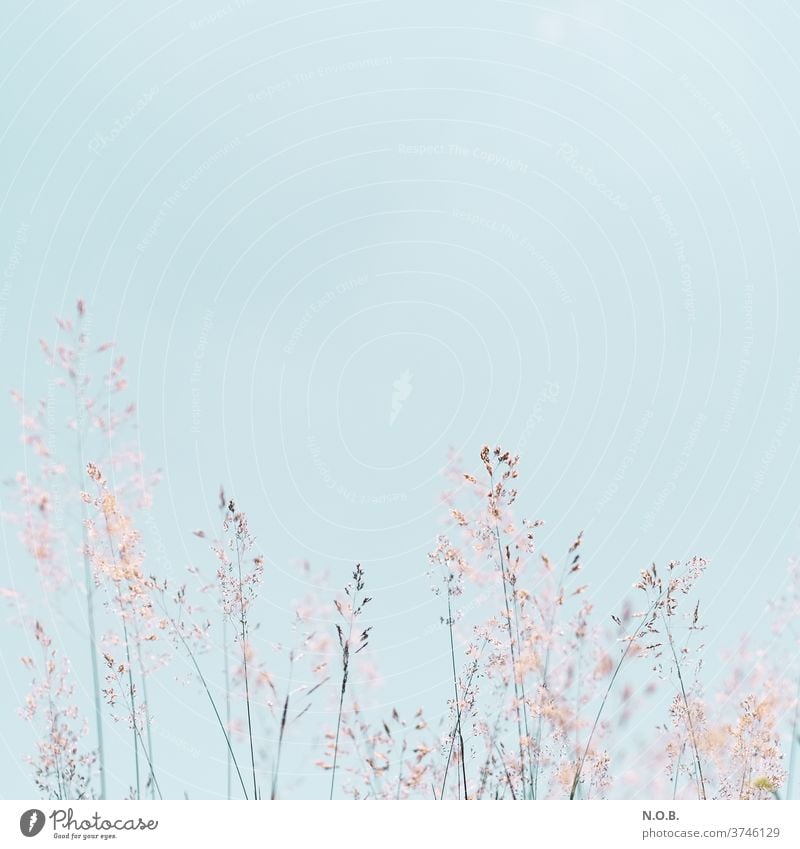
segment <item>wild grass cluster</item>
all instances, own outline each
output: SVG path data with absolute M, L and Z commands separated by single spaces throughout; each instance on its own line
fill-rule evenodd
M 522 463 L 510 450 L 483 445 L 466 464 L 452 457 L 445 471 L 442 522 L 433 532 L 426 566 L 437 613 L 425 626 L 427 639 L 445 648 L 438 676 L 444 701 L 415 709 L 388 708 L 378 720 L 362 706 L 371 646 L 381 640 L 380 627 L 371 623 L 370 564 L 354 564 L 347 586 L 332 590 L 320 580 L 286 617 L 284 641 L 259 656 L 252 636 L 264 616 L 287 615 L 269 606 L 269 562 L 244 506 L 220 488 L 217 527 L 192 531 L 204 553 L 178 582 L 145 554 L 147 519 L 160 475 L 148 472 L 135 440 L 136 407 L 129 401 L 124 359 L 110 342 L 91 347 L 83 301 L 72 317 L 59 319 L 59 346 L 41 345 L 57 391 L 38 401 L 13 392 L 26 450 L 26 470 L 11 481 L 3 521 L 14 527 L 36 573 L 40 594 L 29 598 L 12 586 L 1 590 L 9 609 L 9 627 L 22 628 L 35 652 L 18 660 L 29 679 L 29 693 L 17 709 L 30 740 L 30 786 L 19 793 L 57 800 L 109 798 L 109 772 L 126 775 L 128 799 L 159 798 L 176 791 L 173 762 L 167 782 L 154 741 L 153 684 L 176 686 L 207 716 L 214 736 L 202 742 L 203 751 L 215 750 L 223 767 L 209 796 L 269 801 L 304 792 L 284 775 L 287 745 L 300 737 L 319 754 L 309 767 L 323 774 L 329 799 L 534 800 L 618 797 L 718 799 L 791 799 L 797 763 L 800 681 L 795 664 L 740 645 L 728 660 L 704 657 L 703 587 L 715 567 L 700 556 L 643 565 L 612 617 L 596 615 L 583 533 L 577 533 L 556 557 L 538 548 L 539 517 L 524 518 L 517 502 Z M 83 651 L 68 658 L 53 639 L 47 616 L 66 592 L 83 600 L 78 627 Z M 776 628 L 791 634 L 799 623 L 800 564 L 791 563 L 788 592 L 770 612 Z M 126 762 L 109 764 L 108 729 L 113 726 L 127 738 Z M 644 741 L 630 731 L 635 717 L 648 712 L 656 717 Z M 706 676 L 706 661 L 726 674 Z

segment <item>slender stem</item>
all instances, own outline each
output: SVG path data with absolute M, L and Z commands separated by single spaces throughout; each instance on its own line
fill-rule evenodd
M 337 764 L 340 733 L 344 697 L 345 693 L 345 685 L 346 679 L 344 676 L 340 694 L 340 699 L 338 712 L 337 725 L 334 750 L 334 759 L 332 769 L 330 792 L 329 800 L 333 799 L 335 776 Z
M 159 799 L 163 801 L 163 797 L 155 774 L 153 765 L 148 754 L 146 747 L 136 724 L 135 722 L 135 731 L 139 738 L 144 756 L 147 761 L 154 787 L 159 797 Z
M 508 787 L 511 793 L 513 800 L 516 800 L 516 795 L 514 790 L 513 783 L 511 778 L 501 749 L 500 748 L 499 744 L 497 744 L 496 747 L 506 776 Z
M 133 680 L 129 638 L 120 584 L 115 582 L 120 619 L 122 624 L 127 664 L 127 672 L 131 699 L 130 704 L 131 715 L 134 733 L 134 751 L 137 799 L 141 799 L 140 784 L 139 745 L 139 738 L 136 720 L 135 688 Z M 105 516 L 105 524 L 111 558 L 116 569 L 116 555 L 107 516 Z
M 577 765 L 571 788 L 569 799 L 574 800 L 580 779 L 582 770 L 589 752 L 591 744 L 609 695 L 622 666 L 632 646 L 644 629 L 652 614 L 655 610 L 666 592 L 664 589 L 657 597 L 642 617 L 632 636 L 627 640 L 627 644 L 617 664 L 599 707 L 584 750 Z
M 226 700 L 226 728 L 230 729 L 231 717 L 231 707 L 230 686 L 229 667 L 228 644 L 228 635 L 227 637 L 228 626 L 227 617 L 223 617 L 223 643 L 224 665 L 225 692 Z M 228 744 L 227 757 L 227 798 L 231 800 L 232 770 L 232 750 L 226 733 L 226 741 Z
M 241 557 L 238 532 L 237 531 L 236 542 L 236 547 L 239 582 L 239 598 L 240 602 L 242 649 L 248 729 L 253 786 L 254 799 L 258 799 L 258 794 L 254 750 L 251 715 L 247 661 L 247 622 L 244 604 L 242 570 L 241 565 Z
M 454 746 L 454 742 L 457 728 L 460 724 L 461 718 L 461 707 L 457 704 L 456 725 L 450 735 L 450 745 L 444 771 L 442 786 L 439 798 L 443 800 L 445 786 L 450 763 Z M 465 699 L 471 688 L 472 681 L 477 670 L 479 660 L 488 641 L 488 637 L 485 637 L 479 653 L 474 663 L 465 687 L 464 694 Z
M 349 666 L 349 649 L 352 637 L 356 604 L 356 599 L 354 595 L 350 608 L 350 613 L 348 635 L 343 648 L 343 666 L 342 681 L 338 713 L 334 750 L 334 759 L 332 769 L 330 792 L 329 800 L 332 800 L 334 791 L 337 764 L 343 705 L 348 678 Z
M 87 516 L 86 504 L 81 500 L 82 527 L 84 571 L 84 580 L 87 609 L 87 619 L 89 634 L 89 651 L 91 663 L 95 717 L 98 751 L 98 770 L 100 782 L 100 800 L 105 799 L 107 795 L 102 713 L 100 697 L 100 677 L 98 664 L 95 623 L 93 578 L 88 551 L 88 541 L 86 524 Z M 81 416 L 78 394 L 79 390 L 76 383 L 74 394 L 76 415 L 77 452 L 78 457 L 79 485 L 83 489 L 83 474 L 84 470 Z
M 122 623 L 127 665 L 127 673 L 130 692 L 130 702 L 129 706 L 134 733 L 134 746 L 136 781 L 136 797 L 141 800 L 139 754 L 139 745 L 141 742 L 143 753 L 148 765 L 153 784 L 161 799 L 163 799 L 153 766 L 152 760 L 139 731 L 136 713 L 135 686 L 133 681 L 130 643 L 120 583 L 115 581 L 120 619 Z M 144 669 L 141 665 L 140 642 L 138 638 L 138 628 L 134 619 L 134 628 L 139 659 L 142 681 L 145 698 L 143 705 L 148 724 L 148 737 L 150 740 L 149 723 L 149 714 L 146 696 Z M 107 537 L 112 561 L 116 568 L 117 560 L 111 531 L 108 521 L 108 517 L 104 514 Z
M 467 695 L 472 687 L 472 680 L 478 670 L 478 663 L 483 655 L 483 651 L 489 641 L 489 637 L 484 637 L 483 643 L 470 672 L 466 687 L 464 687 L 464 698 L 466 701 Z M 442 789 L 439 798 L 444 800 L 444 787 L 447 780 L 447 772 L 450 767 L 450 761 L 453 756 L 453 745 L 455 741 L 456 727 L 454 727 L 453 732 L 450 736 L 450 745 L 444 767 L 444 777 L 442 780 Z M 456 725 L 460 724 L 461 720 L 461 705 L 457 705 L 456 720 Z
M 65 787 L 63 783 L 63 773 L 59 753 L 59 746 L 56 741 L 57 731 L 57 721 L 58 715 L 55 708 L 52 696 L 53 689 L 52 682 L 52 675 L 48 660 L 46 647 L 42 646 L 42 652 L 47 680 L 47 688 L 49 708 L 49 733 L 53 748 L 56 770 L 56 774 L 58 786 L 58 799 L 63 801 L 66 797 Z
M 294 655 L 292 651 L 290 655 L 290 667 L 286 693 L 282 713 L 279 733 L 279 737 L 272 783 L 271 796 L 272 801 L 276 799 L 278 778 L 282 748 L 287 719 L 292 679 Z
M 525 766 L 522 720 L 520 708 L 520 692 L 517 672 L 516 655 L 511 620 L 511 607 L 508 594 L 508 579 L 498 525 L 496 520 L 494 527 L 500 561 L 509 644 L 513 678 L 517 719 L 520 757 L 520 774 L 522 781 L 523 798 L 525 794 L 525 780 L 524 776 Z M 527 711 L 525 711 L 526 739 L 530 739 L 527 730 Z M 490 478 L 493 493 L 494 493 L 493 476 L 490 471 Z M 494 502 L 494 495 L 492 495 L 492 505 Z
M 226 742 L 228 752 L 234 766 L 242 788 L 245 799 L 249 798 L 245 784 L 225 725 L 222 719 L 205 677 L 192 650 L 174 619 L 168 612 L 162 594 L 161 601 L 165 614 L 173 629 L 173 632 L 177 635 L 186 651 L 204 688 Z
M 360 748 L 357 735 L 354 732 L 351 737 L 357 760 L 360 763 L 366 763 L 367 759 Z M 376 800 L 381 798 L 381 794 L 376 785 L 374 779 L 374 770 L 371 770 L 367 773 L 371 791 Z M 372 746 L 373 756 L 374 754 L 374 744 L 371 744 L 362 728 L 362 734 L 364 734 L 364 738 L 363 742 L 368 746 Z M 354 701 L 358 700 L 354 696 Z M 352 694 L 352 686 L 350 690 Z
M 225 738 L 227 749 L 230 756 L 243 790 L 245 800 L 247 800 L 248 796 L 244 781 L 237 761 L 232 746 L 229 736 L 223 723 L 215 702 L 209 688 L 206 680 L 201 671 L 194 655 L 187 645 L 187 650 L 205 690 L 214 711 L 216 718 Z M 186 646 L 185 640 L 181 637 Z
M 152 763 L 148 755 L 147 750 L 138 727 L 138 723 L 136 719 L 132 680 L 130 676 L 130 661 L 128 664 L 128 675 L 131 688 L 131 700 L 129 703 L 124 694 L 124 687 L 120 684 L 121 693 L 131 715 L 135 741 L 141 744 L 142 751 L 149 768 L 149 773 L 160 799 L 163 801 L 163 796 L 154 771 Z M 140 793 L 138 787 L 139 776 L 138 771 L 138 761 L 137 763 L 137 798 L 140 798 Z
M 140 784 L 139 747 L 139 739 L 136 716 L 135 686 L 133 681 L 130 648 L 127 626 L 123 606 L 120 588 L 117 583 L 117 593 L 120 617 L 122 622 L 127 664 L 127 672 L 130 695 L 130 707 L 132 723 L 134 732 L 134 747 L 136 782 L 136 789 L 137 799 L 141 799 Z
M 697 778 L 702 799 L 707 800 L 704 780 L 699 752 L 691 715 L 691 710 L 685 688 L 680 663 L 677 656 L 672 635 L 666 617 L 662 614 L 662 618 L 668 638 L 671 650 L 676 667 L 682 696 L 686 710 L 687 724 L 695 760 L 695 764 L 697 771 Z
M 134 633 L 138 665 L 141 680 L 143 701 L 142 705 L 144 710 L 146 721 L 146 736 L 148 763 L 152 765 L 154 761 L 149 709 L 149 701 L 148 697 L 145 670 L 141 652 L 141 644 L 138 627 L 134 618 Z M 151 785 L 151 798 L 154 798 L 155 788 L 155 776 L 152 771 L 151 765 L 151 777 L 154 781 Z
M 468 797 L 467 788 L 467 781 L 465 765 L 465 749 L 461 721 L 461 709 L 458 688 L 455 658 L 451 596 L 450 587 L 448 582 L 447 593 L 448 617 L 448 624 L 454 694 L 454 705 L 456 712 L 456 731 L 459 741 L 461 753 L 461 768 L 464 792 L 464 798 L 466 801 Z M 443 786 L 442 799 L 444 791 Z
M 525 689 L 525 678 L 524 673 L 520 676 L 520 689 L 525 736 L 527 743 L 528 767 L 529 777 L 532 785 L 533 777 L 532 764 L 531 739 L 529 729 L 527 700 Z M 515 587 L 513 583 L 511 595 L 513 604 L 514 619 L 518 652 L 522 644 L 519 621 L 519 609 L 517 593 Z M 525 798 L 524 778 L 523 780 L 523 798 Z M 508 549 L 506 551 L 507 559 L 509 554 Z M 523 766 L 521 763 L 521 771 Z
M 91 573 L 87 557 L 85 559 L 85 578 L 87 590 L 87 615 L 89 631 L 90 652 L 92 671 L 93 695 L 97 736 L 98 754 L 98 769 L 100 781 L 100 800 L 105 799 L 107 795 L 105 761 L 105 753 L 101 703 L 99 695 L 100 691 L 99 674 L 96 647 L 95 624 L 93 604 L 93 591 L 91 587 Z
M 548 687 L 548 677 L 551 652 L 552 638 L 556 615 L 556 605 L 565 581 L 569 561 L 567 560 L 564 565 L 556 591 L 556 601 L 553 605 L 547 635 L 547 644 L 542 675 L 542 691 L 539 702 L 539 710 L 535 743 L 536 758 L 533 770 L 532 785 L 532 798 L 536 800 L 538 793 L 538 782 L 540 770 L 541 750 L 541 742 L 543 727 L 543 708 L 544 694 Z
M 129 636 L 120 583 L 116 581 L 115 585 L 120 619 L 122 623 L 127 665 L 127 674 L 130 693 L 130 702 L 129 706 L 134 733 L 134 747 L 137 799 L 141 799 L 139 755 L 139 743 L 142 742 L 142 748 L 150 770 L 150 775 L 156 788 L 161 796 L 157 780 L 153 770 L 152 761 L 141 738 L 136 715 L 135 687 L 133 679 Z M 117 560 L 113 540 L 107 517 L 104 512 L 106 532 L 112 561 L 116 568 Z M 134 620 L 134 628 L 137 638 L 137 651 L 139 650 L 138 629 Z M 143 707 L 147 713 L 146 695 Z M 142 668 L 141 673 L 144 686 L 144 672 Z M 139 655 L 140 667 L 141 665 L 141 656 Z

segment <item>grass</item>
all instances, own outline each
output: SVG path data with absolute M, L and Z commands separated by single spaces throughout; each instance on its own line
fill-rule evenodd
M 84 569 L 65 579 L 77 582 L 85 596 L 91 663 L 89 743 L 75 732 L 64 749 L 52 718 L 78 720 L 78 707 L 59 707 L 75 687 L 56 684 L 46 652 L 44 672 L 34 679 L 26 716 L 49 716 L 34 776 L 41 792 L 61 799 L 73 794 L 106 798 L 109 792 L 102 692 L 111 718 L 130 726 L 128 769 L 136 799 L 147 789 L 161 798 L 165 789 L 156 776 L 152 728 L 151 677 L 166 674 L 152 664 L 151 642 L 166 667 L 179 658 L 204 695 L 204 712 L 225 741 L 219 793 L 230 799 L 237 784 L 244 800 L 262 799 L 259 774 L 269 774 L 268 799 L 277 800 L 290 747 L 317 748 L 320 768 L 328 771 L 327 798 L 580 799 L 611 793 L 621 719 L 614 698 L 627 699 L 627 672 L 641 680 L 654 668 L 653 686 L 671 709 L 672 729 L 664 723 L 663 748 L 643 770 L 642 781 L 654 774 L 666 774 L 663 797 L 694 793 L 698 799 L 790 797 L 795 770 L 800 694 L 797 668 L 745 674 L 721 693 L 704 693 L 700 677 L 689 678 L 690 650 L 675 639 L 681 628 L 697 629 L 698 603 L 683 598 L 696 593 L 706 564 L 699 557 L 643 570 L 635 587 L 646 599 L 643 613 L 613 616 L 624 645 L 579 596 L 592 591 L 566 579 L 580 569 L 579 534 L 556 578 L 550 559 L 536 547 L 538 523 L 517 516 L 518 457 L 498 447 L 482 446 L 473 470 L 461 469 L 448 502 L 447 533 L 434 555 L 445 587 L 446 652 L 427 651 L 424 664 L 435 664 L 448 704 L 435 705 L 431 721 L 421 708 L 407 723 L 407 705 L 388 705 L 366 684 L 371 628 L 361 624 L 367 604 L 364 570 L 359 562 L 335 605 L 337 620 L 331 628 L 329 602 L 314 598 L 292 622 L 304 632 L 288 654 L 288 675 L 276 684 L 273 670 L 283 641 L 274 622 L 275 641 L 253 639 L 267 606 L 279 612 L 282 601 L 258 599 L 265 559 L 255 555 L 246 516 L 221 494 L 223 533 L 211 547 L 217 557 L 216 586 L 224 614 L 218 646 L 202 603 L 215 592 L 205 565 L 194 569 L 194 586 L 181 585 L 169 606 L 164 575 L 145 577 L 146 556 L 137 527 L 142 521 L 141 505 L 129 496 L 117 433 L 128 420 L 111 402 L 89 420 L 82 368 L 87 353 L 78 330 L 74 348 L 50 357 L 70 375 L 77 444 L 69 427 L 69 457 L 77 450 L 80 476 L 95 481 L 96 494 L 69 491 Z M 47 486 L 59 465 L 50 448 L 51 413 L 44 407 L 25 418 L 26 439 L 42 468 L 38 480 L 26 478 L 21 493 L 28 535 L 24 540 L 36 563 L 46 595 L 57 572 L 47 543 L 58 531 Z M 121 358 L 115 358 L 103 385 L 124 392 Z M 240 647 L 241 671 L 230 669 L 232 630 Z M 100 471 L 98 443 L 110 448 L 103 467 L 115 470 L 112 483 Z M 94 765 L 88 783 L 74 779 L 78 754 L 81 766 Z M 106 654 L 108 687 L 102 691 L 97 651 Z M 797 604 L 788 599 L 781 623 L 795 625 Z M 405 626 L 413 643 L 412 626 L 433 635 L 436 624 L 426 621 Z M 255 730 L 259 721 L 265 726 L 266 753 L 258 750 Z M 391 593 L 380 597 L 384 616 L 393 616 Z M 216 652 L 213 663 L 200 663 L 205 651 Z M 682 792 L 680 775 L 692 777 Z M 297 693 L 306 693 L 300 710 Z

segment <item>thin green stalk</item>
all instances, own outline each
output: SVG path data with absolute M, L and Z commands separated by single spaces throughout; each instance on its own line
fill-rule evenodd
M 204 688 L 226 742 L 228 752 L 234 766 L 242 788 L 245 800 L 249 798 L 245 784 L 226 727 L 222 719 L 205 677 L 202 672 L 194 653 L 182 633 L 174 619 L 167 610 L 162 595 L 161 600 L 163 609 L 167 618 L 186 651 Z
M 130 650 L 127 626 L 125 619 L 125 614 L 122 608 L 121 592 L 118 584 L 117 587 L 117 592 L 120 611 L 120 617 L 122 622 L 127 664 L 127 672 L 130 697 L 130 707 L 132 722 L 134 733 L 134 752 L 136 783 L 136 791 L 137 799 L 141 799 L 140 786 L 139 743 L 139 738 L 137 726 L 136 713 L 135 688 L 132 675 L 132 668 Z
M 556 614 L 556 605 L 554 604 L 552 610 L 547 634 L 548 638 L 542 675 L 542 694 L 539 701 L 539 713 L 537 721 L 537 727 L 535 744 L 536 758 L 533 771 L 532 784 L 532 798 L 536 800 L 538 793 L 538 784 L 541 756 L 540 752 L 543 727 L 543 718 L 542 713 L 544 693 L 547 689 L 549 668 L 551 653 L 551 643 Z M 566 578 L 569 561 L 567 561 L 562 569 L 556 592 L 556 599 L 559 598 Z
M 139 740 L 141 744 L 143 753 L 148 765 L 153 784 L 157 793 L 158 793 L 159 799 L 163 801 L 163 796 L 155 774 L 154 768 L 149 756 L 145 744 L 137 727 L 136 732 L 139 737 Z
M 337 721 L 334 750 L 334 758 L 332 768 L 330 792 L 329 800 L 332 800 L 335 786 L 335 779 L 338 757 L 339 743 L 344 699 L 348 677 L 349 665 L 349 645 L 352 634 L 353 620 L 353 615 L 351 611 L 349 634 L 343 648 L 343 670 Z
M 514 634 L 512 630 L 511 615 L 512 609 L 509 603 L 508 590 L 508 579 L 502 549 L 499 528 L 495 522 L 495 533 L 500 561 L 508 635 L 513 677 L 518 730 L 520 761 L 520 774 L 522 781 L 522 795 L 525 796 L 525 763 L 523 743 L 523 726 L 520 708 L 520 691 L 517 673 L 516 654 L 514 644 Z M 529 739 L 527 728 L 527 710 L 525 710 L 525 738 Z M 490 476 L 490 481 L 494 479 Z
M 51 681 L 52 677 L 48 660 L 46 647 L 42 644 L 42 652 L 44 664 L 44 669 L 47 676 L 47 686 L 50 721 L 50 725 L 49 734 L 52 741 L 53 733 L 53 729 L 57 729 L 57 719 L 58 715 L 55 708 L 52 696 L 53 689 Z M 58 787 L 59 800 L 64 800 L 66 796 L 65 788 L 63 782 L 63 774 L 59 754 L 59 745 L 54 746 L 54 754 Z
M 335 786 L 335 777 L 337 765 L 343 705 L 348 678 L 349 668 L 349 649 L 353 630 L 355 605 L 356 601 L 355 596 L 352 600 L 350 614 L 348 636 L 343 646 L 343 669 L 335 739 L 334 752 L 334 758 L 332 768 L 330 791 L 329 799 L 332 800 Z
M 134 633 L 137 657 L 141 681 L 143 701 L 143 705 L 146 719 L 146 738 L 148 763 L 152 764 L 154 761 L 152 739 L 152 733 L 150 723 L 149 702 L 147 690 L 145 670 L 141 652 L 141 643 L 139 637 L 138 627 L 134 618 Z M 154 798 L 155 786 L 151 783 L 151 798 Z M 152 772 L 151 767 L 151 776 L 155 784 L 155 776 Z
M 525 690 L 524 673 L 520 681 L 520 690 L 522 706 L 523 720 L 527 744 L 528 766 L 529 778 L 532 783 L 532 757 L 529 728 L 527 698 Z M 519 610 L 516 590 L 512 585 L 512 595 L 515 627 L 518 647 L 522 645 L 519 622 Z M 525 796 L 525 789 L 523 785 L 523 799 Z M 521 770 L 523 766 L 521 763 Z
M 131 714 L 135 742 L 141 745 L 142 751 L 149 768 L 149 774 L 155 788 L 159 796 L 159 799 L 163 801 L 163 796 L 154 771 L 153 765 L 148 755 L 146 747 L 142 739 L 135 713 L 135 708 L 134 693 L 132 681 L 130 674 L 130 661 L 128 664 L 128 675 L 131 688 L 131 700 L 129 703 L 124 694 L 124 688 L 121 687 L 123 698 Z M 139 776 L 138 759 L 137 761 L 137 799 L 142 798 L 138 786 Z
M 227 632 L 228 628 L 227 617 L 223 617 L 223 643 L 224 665 L 225 692 L 226 698 L 226 728 L 230 728 L 231 718 L 231 708 L 230 685 L 229 671 L 228 642 Z M 232 772 L 232 751 L 228 740 L 228 748 L 226 757 L 227 763 L 227 798 L 231 800 Z
M 446 781 L 455 741 L 456 727 L 460 726 L 462 712 L 460 707 L 457 703 L 456 726 L 450 735 L 450 745 L 444 771 L 442 786 L 439 799 L 443 799 Z M 465 687 L 464 693 L 465 699 L 471 688 L 471 684 L 478 667 L 478 662 L 488 641 L 488 637 L 486 637 L 481 647 L 478 657 L 476 658 Z
M 586 746 L 576 768 L 571 788 L 569 799 L 574 800 L 580 779 L 582 770 L 590 749 L 592 741 L 608 698 L 625 659 L 630 651 L 631 647 L 641 634 L 652 614 L 657 607 L 667 590 L 663 590 L 657 597 L 642 617 L 639 624 L 627 644 L 616 666 L 602 700 L 589 735 Z
M 231 800 L 232 788 L 232 761 L 233 752 L 225 730 L 231 728 L 231 699 L 228 640 L 228 616 L 222 615 L 222 634 L 224 667 L 226 722 L 223 731 L 226 737 L 227 746 L 226 759 L 226 787 L 227 799 Z M 221 484 L 219 496 L 220 500 L 219 507 L 224 517 L 228 507 Z M 245 789 L 245 799 L 247 794 Z
M 275 801 L 277 792 L 277 785 L 282 748 L 287 719 L 291 687 L 294 656 L 293 651 L 290 654 L 290 667 L 286 693 L 282 712 L 276 757 L 276 761 L 273 774 L 271 794 L 271 799 Z
M 134 735 L 134 753 L 137 799 L 141 799 L 140 786 L 139 741 L 136 719 L 135 687 L 133 681 L 130 645 L 120 586 L 117 581 L 116 585 L 120 619 L 122 623 L 127 663 L 127 672 L 131 699 L 130 706 Z M 110 553 L 113 563 L 116 569 L 116 556 L 112 537 L 106 516 L 105 523 Z
M 91 571 L 87 557 L 84 557 L 85 565 L 85 584 L 87 591 L 87 616 L 89 631 L 90 654 L 92 671 L 93 697 L 95 713 L 95 720 L 97 735 L 98 757 L 98 770 L 100 782 L 100 793 L 99 798 L 103 801 L 107 796 L 104 737 L 100 696 L 100 685 L 99 672 L 96 648 L 95 623 L 93 604 L 93 595 Z
M 236 544 L 237 559 L 239 582 L 239 597 L 240 603 L 242 648 L 246 701 L 246 707 L 253 783 L 254 799 L 258 799 L 258 789 L 257 785 L 252 728 L 247 661 L 247 624 L 244 604 L 242 571 L 238 532 L 237 531 Z
M 465 748 L 461 723 L 461 710 L 458 689 L 455 659 L 452 611 L 450 588 L 448 584 L 447 593 L 448 615 L 448 625 L 452 670 L 454 693 L 454 706 L 456 710 L 456 731 L 458 736 L 461 752 L 461 763 L 464 794 L 464 798 L 466 801 L 468 797 L 467 788 L 467 781 L 465 763 Z
M 701 798 L 706 801 L 706 794 L 705 785 L 697 742 L 691 715 L 691 710 L 685 688 L 680 663 L 677 656 L 672 635 L 666 618 L 662 613 L 662 618 L 675 664 L 685 708 L 686 708 L 687 726 L 690 734 L 690 738 L 694 756 Z
M 100 800 L 105 799 L 107 795 L 102 713 L 100 694 L 101 690 L 95 624 L 93 576 L 87 550 L 88 542 L 86 523 L 87 517 L 86 505 L 81 498 L 82 532 L 82 546 L 84 565 L 84 581 L 87 609 L 87 620 L 89 632 L 89 651 L 91 663 L 95 718 L 98 752 L 98 770 L 100 782 Z M 78 456 L 79 486 L 83 489 L 83 474 L 84 470 L 81 416 L 77 384 L 74 393 L 76 417 L 77 451 Z
M 498 522 L 495 518 L 494 528 L 500 562 L 510 650 L 515 697 L 518 731 L 520 759 L 520 775 L 522 783 L 522 795 L 525 799 L 525 761 L 523 743 L 523 723 L 520 713 L 524 714 L 525 738 L 528 742 L 528 750 L 530 755 L 530 736 L 528 726 L 527 706 L 524 688 L 524 679 L 518 682 L 516 656 L 511 620 L 512 607 L 509 603 L 508 589 L 509 577 L 504 558 Z M 519 641 L 519 629 L 516 590 L 512 585 L 513 609 L 518 643 Z M 495 507 L 495 496 L 493 472 L 491 466 L 487 466 L 490 478 L 490 504 Z M 519 708 L 522 701 L 522 712 Z M 530 757 L 529 758 L 529 773 L 530 771 Z
M 339 741 L 344 698 L 346 685 L 346 672 L 343 676 L 338 713 L 336 734 L 335 738 L 334 755 L 334 759 L 332 769 L 330 792 L 329 800 L 332 800 L 334 791 L 336 767 L 337 767 Z
M 130 693 L 130 705 L 131 715 L 134 732 L 134 748 L 137 798 L 141 800 L 139 753 L 139 744 L 141 741 L 144 754 L 150 769 L 150 775 L 156 788 L 160 794 L 157 780 L 153 770 L 152 761 L 141 738 L 138 728 L 136 713 L 135 686 L 133 680 L 130 644 L 120 584 L 115 582 L 120 619 L 122 623 L 127 665 L 127 670 Z M 117 564 L 117 560 L 114 548 L 113 539 L 106 515 L 105 524 L 110 553 L 115 569 Z M 138 631 L 134 621 L 134 627 L 137 637 L 137 652 L 139 643 L 138 638 Z M 142 682 L 144 687 L 144 673 L 142 669 Z M 147 712 L 146 696 L 144 705 Z
M 357 564 L 353 573 L 353 583 L 347 585 L 345 592 L 349 599 L 349 614 L 347 638 L 345 640 L 341 626 L 337 624 L 337 631 L 342 653 L 342 678 L 334 748 L 334 758 L 332 768 L 330 792 L 330 797 L 332 801 L 335 785 L 335 778 L 338 759 L 340 734 L 344 700 L 349 673 L 350 653 L 355 619 L 359 616 L 363 609 L 372 599 L 364 593 L 359 603 L 359 595 L 364 589 L 364 574 L 360 564 Z M 362 631 L 359 641 L 359 645 L 354 654 L 358 653 L 367 647 L 371 625 Z M 335 599 L 334 603 L 340 616 L 345 617 L 343 605 Z M 355 744 L 355 735 L 353 739 Z

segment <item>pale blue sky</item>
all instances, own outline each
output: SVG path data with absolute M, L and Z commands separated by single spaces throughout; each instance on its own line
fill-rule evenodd
M 526 514 L 547 520 L 540 537 L 546 550 L 561 551 L 581 527 L 598 614 L 606 618 L 644 565 L 700 553 L 712 560 L 703 588 L 710 659 L 751 628 L 770 646 L 765 604 L 780 592 L 787 558 L 799 550 L 797 428 L 800 385 L 798 187 L 798 14 L 791 4 L 556 2 L 248 2 L 73 2 L 49 6 L 6 0 L 0 13 L 0 353 L 4 387 L 47 394 L 36 339 L 56 332 L 51 318 L 83 295 L 92 306 L 94 333 L 115 338 L 127 356 L 140 414 L 140 440 L 150 464 L 165 470 L 147 532 L 163 564 L 176 571 L 203 554 L 190 530 L 210 523 L 220 480 L 247 509 L 272 568 L 272 610 L 281 611 L 298 587 L 291 564 L 306 557 L 341 585 L 356 560 L 365 563 L 375 601 L 373 645 L 390 679 L 387 698 L 436 704 L 442 692 L 433 670 L 417 668 L 431 641 L 413 636 L 437 618 L 424 569 L 438 527 L 440 470 L 450 446 L 476 461 L 482 442 L 501 443 L 522 453 L 520 502 Z M 16 762 L 31 746 L 14 711 L 26 688 L 22 637 L 10 623 L 2 626 L 5 664 L 0 732 L 10 764 L 0 772 L 0 796 L 29 796 L 27 769 Z M 32 592 L 31 570 L 6 526 L 0 584 Z M 11 403 L 0 416 L 4 481 L 23 465 Z M 194 765 L 192 796 L 221 792 L 212 768 Z M 166 692 L 157 694 L 162 715 L 181 714 Z

